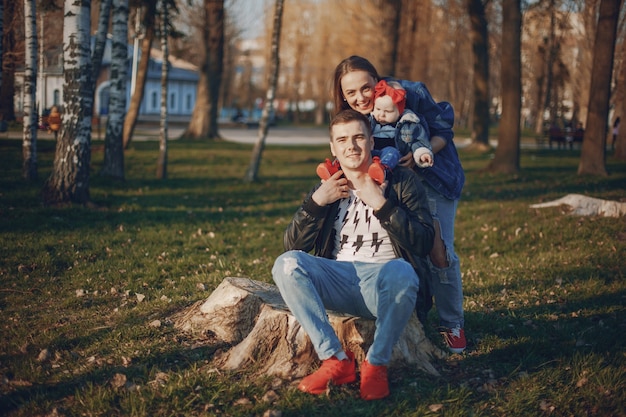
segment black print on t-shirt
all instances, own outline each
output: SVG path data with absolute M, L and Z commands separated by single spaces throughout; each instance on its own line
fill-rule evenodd
M 350 200 L 347 206 L 353 208 L 353 216 L 352 221 L 353 231 L 357 231 L 359 227 L 359 223 L 364 219 L 368 231 L 370 230 L 372 215 L 368 206 L 357 198 L 354 202 Z M 365 238 L 363 234 L 358 234 L 353 237 L 352 247 L 354 250 L 353 254 L 358 253 L 365 243 Z M 370 247 L 374 249 L 374 254 L 379 252 L 380 246 L 384 243 L 384 239 L 378 239 L 378 232 L 373 232 Z M 342 219 L 342 228 L 346 226 L 351 213 L 350 209 L 347 209 Z M 342 250 L 345 245 L 349 241 L 349 237 L 346 233 L 341 235 L 340 246 Z M 363 232 L 363 226 L 361 226 L 360 231 Z

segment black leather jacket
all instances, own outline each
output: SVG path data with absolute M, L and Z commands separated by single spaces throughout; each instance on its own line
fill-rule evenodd
M 419 304 L 428 311 L 430 306 L 427 284 L 430 272 L 425 258 L 432 249 L 434 237 L 433 223 L 425 191 L 417 175 L 411 170 L 397 166 L 393 171 L 393 175 L 389 185 L 386 189 L 386 202 L 381 209 L 373 212 L 390 237 L 396 255 L 403 258 L 413 266 L 420 280 L 421 297 L 426 298 Z M 327 206 L 320 206 L 311 199 L 312 194 L 322 184 L 318 184 L 311 191 L 295 214 L 284 235 L 284 246 L 286 250 L 301 250 L 307 252 L 314 250 L 314 255 L 333 259 L 333 247 L 335 242 L 333 225 L 339 205 L 338 201 Z M 418 311 L 418 317 L 423 320 Z

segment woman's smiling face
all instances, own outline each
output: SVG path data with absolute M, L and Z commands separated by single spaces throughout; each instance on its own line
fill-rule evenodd
M 351 108 L 363 114 L 367 115 L 372 111 L 374 104 L 373 100 L 374 96 L 374 88 L 377 82 L 367 71 L 353 71 L 344 75 L 341 79 L 341 87 L 344 98 Z

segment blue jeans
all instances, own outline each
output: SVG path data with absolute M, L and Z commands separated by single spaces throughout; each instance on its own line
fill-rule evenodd
M 301 251 L 288 251 L 277 257 L 272 270 L 273 278 L 285 302 L 294 316 L 308 335 L 319 358 L 323 360 L 328 359 L 343 349 L 341 344 L 328 319 L 326 309 L 369 319 L 375 319 L 376 328 L 373 342 L 367 353 L 367 361 L 374 365 L 387 365 L 391 358 L 392 349 L 402 333 L 415 308 L 419 280 L 412 266 L 403 259 L 396 259 L 383 263 L 343 262 L 314 256 Z
M 372 155 L 380 157 L 380 162 L 388 167 L 392 170 L 396 167 L 398 163 L 401 156 L 397 148 L 391 146 L 387 146 L 380 150 L 372 150 Z
M 431 291 L 435 299 L 435 305 L 438 313 L 441 326 L 452 328 L 459 326 L 464 328 L 463 293 L 459 258 L 454 250 L 454 232 L 455 218 L 458 201 L 449 199 L 430 186 L 427 182 L 423 181 L 428 197 L 430 210 L 434 219 L 438 221 L 443 241 L 446 249 L 447 267 L 439 268 L 428 261 L 431 270 L 430 285 Z

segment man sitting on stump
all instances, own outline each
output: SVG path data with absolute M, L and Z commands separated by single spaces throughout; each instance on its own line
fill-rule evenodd
M 425 260 L 433 245 L 434 231 L 425 191 L 415 173 L 403 167 L 396 167 L 389 181 L 379 185 L 368 176 L 368 169 L 372 162 L 371 151 L 374 145 L 368 119 L 360 113 L 350 109 L 338 113 L 330 123 L 330 150 L 339 162 L 342 169 L 316 186 L 308 195 L 285 231 L 284 244 L 287 251 L 276 259 L 272 273 L 284 301 L 309 337 L 322 364 L 318 370 L 302 380 L 298 388 L 306 393 L 319 394 L 325 392 L 330 382 L 336 385 L 354 382 L 357 378 L 354 355 L 343 348 L 327 317 L 326 309 L 375 320 L 376 328 L 373 341 L 361 366 L 360 395 L 365 400 L 381 399 L 389 395 L 387 369 L 393 349 L 416 307 L 421 277 L 429 272 Z

